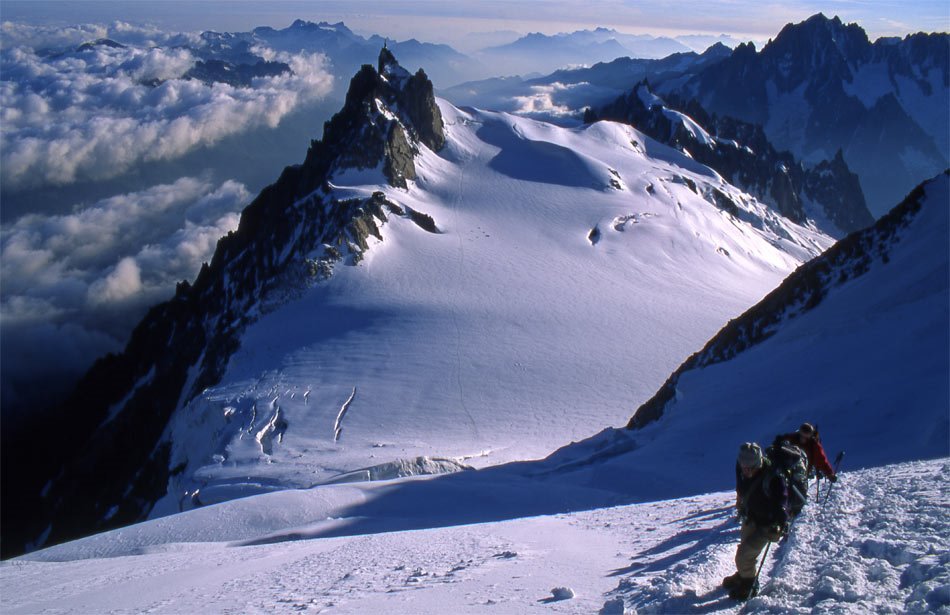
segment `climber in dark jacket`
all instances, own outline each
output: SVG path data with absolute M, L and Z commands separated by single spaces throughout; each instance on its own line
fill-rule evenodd
M 730 589 L 730 598 L 747 600 L 755 582 L 757 558 L 768 542 L 775 542 L 788 532 L 789 512 L 789 490 L 785 477 L 771 470 L 769 461 L 764 457 L 758 443 L 745 443 L 740 448 L 738 459 L 741 475 L 737 480 L 737 503 L 742 521 L 740 539 L 735 558 L 737 572 L 723 580 L 723 586 Z
M 837 482 L 837 477 L 829 461 L 822 445 L 816 428 L 809 423 L 803 423 L 797 432 L 777 435 L 773 444 L 789 443 L 799 447 L 805 452 L 809 463 L 809 475 L 813 468 L 832 482 Z

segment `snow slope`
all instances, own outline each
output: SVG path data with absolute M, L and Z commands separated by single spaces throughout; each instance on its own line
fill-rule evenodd
M 154 517 L 247 494 L 334 481 L 448 470 L 542 457 L 568 440 L 586 438 L 606 425 L 622 423 L 684 357 L 732 317 L 759 299 L 799 264 L 831 245 L 829 237 L 792 223 L 731 186 L 707 168 L 625 126 L 606 122 L 572 130 L 500 113 L 458 109 L 440 100 L 448 144 L 437 155 L 421 145 L 415 164 L 418 177 L 406 190 L 388 186 L 379 170 L 342 171 L 330 180 L 336 198 L 365 197 L 379 190 L 400 207 L 431 216 L 439 232 L 430 234 L 404 217 L 392 216 L 357 267 L 337 266 L 331 280 L 306 290 L 288 289 L 289 299 L 248 328 L 220 383 L 177 412 L 166 434 L 173 444 L 169 493 L 152 511 Z M 735 204 L 737 217 L 720 208 L 723 198 Z
M 305 511 L 314 519 L 328 512 L 325 488 L 277 493 L 239 500 L 83 539 L 0 564 L 0 594 L 4 613 L 290 613 L 294 612 L 367 613 L 737 613 L 741 607 L 717 587 L 722 577 L 731 573 L 738 532 L 730 492 L 603 509 L 415 531 L 347 535 L 313 540 L 292 531 L 304 518 L 286 516 L 288 511 Z M 794 525 L 789 541 L 771 548 L 763 569 L 761 594 L 740 611 L 755 613 L 870 612 L 950 612 L 950 556 L 947 549 L 950 460 L 909 463 L 844 474 L 825 501 L 810 503 Z M 418 502 L 420 511 L 438 515 L 438 502 Z M 520 498 L 526 502 L 537 494 L 526 490 Z
M 659 394 L 638 411 L 632 423 L 647 426 L 640 435 L 662 446 L 683 439 L 690 441 L 697 432 L 715 433 L 739 425 L 749 438 L 768 443 L 784 421 L 789 431 L 806 419 L 819 425 L 828 444 L 852 451 L 851 463 L 861 467 L 950 455 L 950 195 L 950 175 L 944 173 L 921 185 L 875 226 L 847 238 L 790 277 L 764 301 L 728 327 L 672 375 Z M 707 443 L 725 454 L 731 444 L 718 438 Z

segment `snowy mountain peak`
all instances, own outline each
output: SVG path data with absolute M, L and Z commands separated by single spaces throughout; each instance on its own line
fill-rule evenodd
M 402 83 L 410 77 L 410 73 L 400 66 L 391 51 L 385 46 L 380 51 L 378 62 L 378 73 L 388 79 Z
M 706 56 L 714 56 L 725 57 L 730 56 L 733 50 L 726 45 L 722 41 L 718 41 L 706 48 L 701 55 Z
M 648 81 L 644 80 L 637 84 L 633 90 L 645 109 L 651 109 L 657 106 L 661 107 L 665 106 L 665 102 L 651 90 L 650 86 Z
M 793 153 L 800 160 L 812 164 L 831 159 L 840 148 L 849 168 L 858 176 L 870 210 L 875 216 L 882 215 L 919 183 L 946 168 L 950 159 L 950 114 L 946 113 L 950 96 L 950 35 L 943 33 L 911 35 L 899 41 L 879 39 L 871 43 L 862 27 L 818 14 L 801 23 L 788 25 L 758 53 L 750 46 L 739 46 L 732 55 L 681 85 L 668 84 L 684 99 L 695 99 L 709 112 L 761 125 L 776 149 Z
M 349 35 L 353 35 L 352 31 L 341 21 L 334 24 L 323 21 L 317 23 L 300 19 L 296 19 L 288 28 L 292 30 L 304 30 L 315 31 L 319 30 L 339 33 Z
M 822 81 L 851 81 L 856 67 L 870 55 L 871 44 L 864 30 L 857 24 L 844 25 L 838 17 L 829 19 L 820 13 L 799 24 L 787 24 L 779 34 L 762 49 L 762 58 L 776 65 L 784 79 L 778 85 L 784 89 L 791 89 L 800 83 L 816 76 Z

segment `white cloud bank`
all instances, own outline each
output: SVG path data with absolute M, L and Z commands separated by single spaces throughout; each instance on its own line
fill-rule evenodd
M 63 186 L 79 181 L 96 181 L 118 176 L 139 163 L 177 158 L 195 149 L 260 126 L 276 127 L 283 117 L 301 105 L 324 97 L 332 90 L 332 79 L 321 54 L 268 53 L 269 58 L 288 63 L 293 73 L 254 79 L 249 88 L 179 78 L 196 62 L 191 48 L 171 45 L 200 45 L 200 38 L 190 35 L 172 35 L 120 24 L 107 28 L 89 25 L 63 29 L 39 28 L 6 22 L 1 25 L 5 44 L 0 52 L 0 182 L 8 192 L 50 185 Z M 121 48 L 99 45 L 77 51 L 76 43 L 107 37 L 128 46 Z M 48 50 L 55 45 L 69 50 L 55 54 Z
M 3 338 L 2 351 L 4 405 L 35 397 L 38 384 L 54 390 L 64 377 L 77 377 L 101 354 L 120 350 L 133 327 L 151 305 L 172 297 L 177 281 L 193 279 L 203 263 L 211 259 L 218 239 L 238 227 L 240 212 L 253 198 L 243 185 L 229 180 L 219 185 L 195 178 L 182 178 L 172 184 L 154 186 L 143 191 L 107 198 L 75 213 L 61 216 L 28 215 L 0 229 L 0 324 Z

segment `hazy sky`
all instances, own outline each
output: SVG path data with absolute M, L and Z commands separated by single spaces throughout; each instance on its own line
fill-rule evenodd
M 946 0 L 809 0 L 774 2 L 766 0 L 653 0 L 649 1 L 615 0 L 293 0 L 0 0 L 0 19 L 55 24 L 121 21 L 152 24 L 166 29 L 240 31 L 263 25 L 285 27 L 298 18 L 314 21 L 342 21 L 360 34 L 376 33 L 401 40 L 412 37 L 431 42 L 444 42 L 468 52 L 488 38 L 468 35 L 499 31 L 556 33 L 603 26 L 631 33 L 670 35 L 695 33 L 730 34 L 740 39 L 763 41 L 775 35 L 785 23 L 800 21 L 818 12 L 860 24 L 873 40 L 880 36 L 900 36 L 919 31 L 950 31 L 950 2 Z

